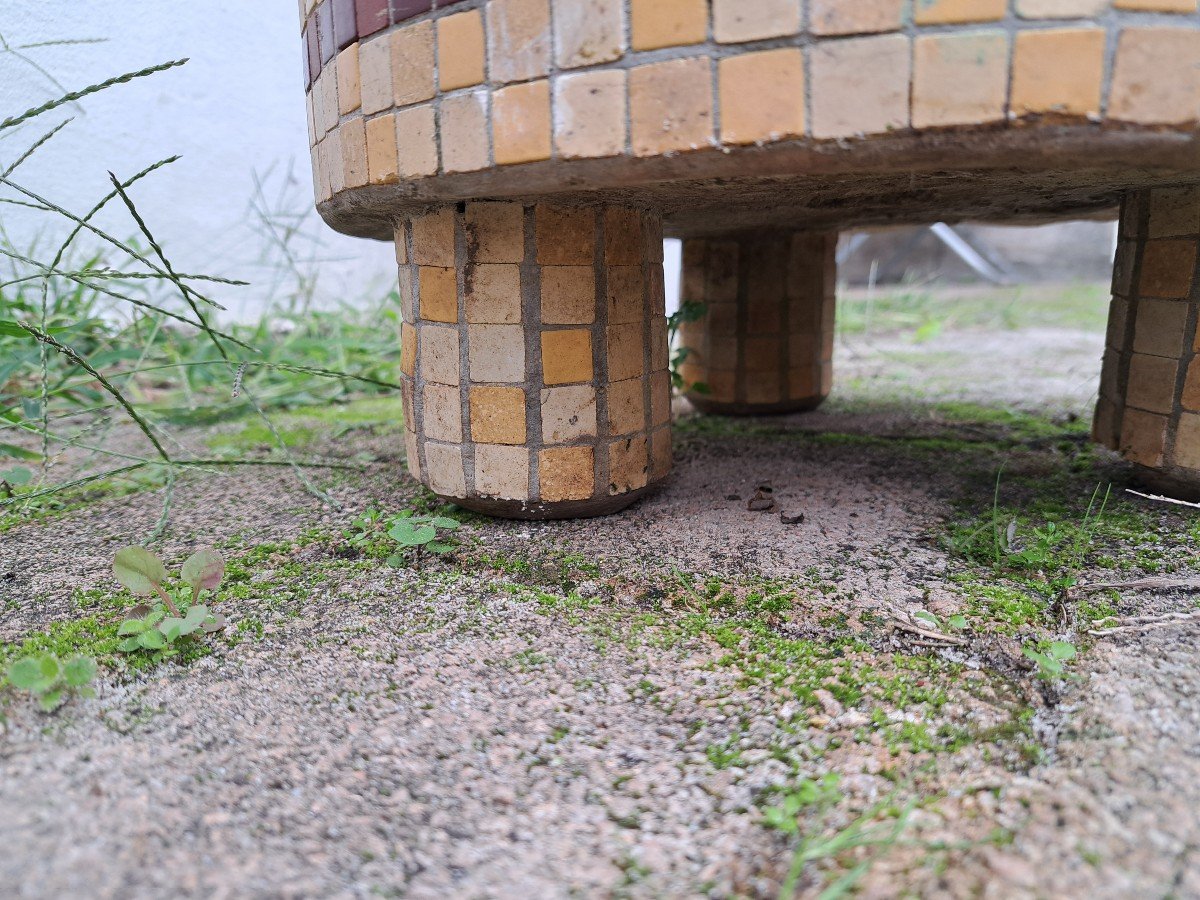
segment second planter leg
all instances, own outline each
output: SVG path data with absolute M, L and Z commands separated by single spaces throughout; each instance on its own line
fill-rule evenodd
M 689 350 L 680 372 L 689 398 L 700 411 L 725 414 L 772 414 L 814 409 L 830 391 L 836 276 L 836 233 L 768 231 L 683 242 L 683 299 L 703 303 L 703 316 L 681 326 L 681 345 Z

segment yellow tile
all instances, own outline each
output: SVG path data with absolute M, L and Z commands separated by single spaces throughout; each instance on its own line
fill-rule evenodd
M 631 0 L 631 21 L 632 47 L 637 50 L 644 50 L 700 43 L 706 39 L 708 28 L 708 12 L 706 0 Z
M 419 271 L 419 297 L 421 318 L 425 320 L 453 323 L 458 322 L 457 307 L 457 290 L 455 270 L 451 268 L 420 266 Z
M 443 17 L 437 23 L 438 65 L 439 85 L 443 92 L 482 83 L 485 78 L 485 52 L 482 14 L 478 9 Z
M 547 501 L 579 500 L 591 498 L 595 490 L 594 471 L 594 449 L 589 446 L 542 449 L 538 454 L 539 466 L 540 500 Z
M 721 60 L 718 67 L 719 73 L 721 124 L 721 138 L 724 143 L 743 144 L 792 138 L 804 135 L 804 78 L 802 52 L 797 48 L 782 48 L 728 57 Z
M 941 24 L 992 21 L 1003 19 L 1006 8 L 1006 0 L 915 0 L 913 14 L 916 24 Z
M 1099 116 L 1104 69 L 1105 30 L 1097 28 L 1081 29 L 1057 29 L 1019 32 L 1015 40 L 1010 104 L 1013 114 L 1046 113 L 1080 116 Z
M 544 79 L 503 88 L 493 94 L 493 151 L 497 166 L 549 159 L 552 152 L 549 82 Z
M 514 445 L 523 444 L 526 438 L 525 392 L 521 387 L 487 387 L 477 386 L 470 389 L 469 397 L 471 434 L 474 441 L 481 443 Z
M 371 184 L 397 183 L 398 179 L 396 128 L 395 119 L 392 114 L 386 114 L 367 121 L 366 130 L 368 179 Z
M 544 384 L 551 385 L 590 382 L 593 378 L 592 332 L 584 329 L 567 330 L 541 331 L 541 344 L 543 379 Z

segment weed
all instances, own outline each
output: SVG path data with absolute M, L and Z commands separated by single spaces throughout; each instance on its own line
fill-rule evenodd
M 1063 677 L 1065 670 L 1065 664 L 1076 657 L 1077 653 L 1075 646 L 1069 642 L 1061 641 L 1051 641 L 1036 645 L 1025 645 L 1022 650 L 1023 655 L 1037 664 L 1039 673 L 1042 678 L 1049 680 Z
M 461 524 L 458 520 L 447 516 L 418 514 L 409 510 L 399 514 L 390 521 L 387 535 L 394 540 L 401 551 L 388 557 L 387 564 L 397 567 L 403 566 L 405 562 L 404 552 L 411 549 L 414 553 L 417 565 L 420 568 L 423 550 L 438 554 L 444 554 L 452 551 L 453 545 L 445 538 L 449 533 L 457 530 Z
M 147 650 L 156 662 L 175 655 L 193 642 L 200 633 L 216 631 L 223 627 L 223 619 L 211 614 L 208 607 L 197 602 L 202 591 L 214 592 L 221 583 L 224 573 L 224 561 L 214 550 L 206 548 L 196 552 L 184 562 L 181 573 L 184 584 L 191 589 L 190 600 L 185 587 L 175 588 L 175 598 L 164 586 L 166 572 L 162 562 L 157 556 L 141 547 L 131 546 L 120 550 L 114 559 L 114 573 L 119 581 L 136 596 L 156 595 L 162 604 L 136 607 L 118 629 L 117 634 L 125 639 L 116 648 L 128 654 Z
M 61 660 L 54 654 L 49 652 L 17 659 L 9 666 L 7 676 L 8 682 L 13 688 L 30 693 L 45 712 L 56 710 L 70 695 L 85 697 L 94 696 L 94 691 L 89 685 L 95 677 L 97 669 L 95 660 L 90 657 L 77 655 Z

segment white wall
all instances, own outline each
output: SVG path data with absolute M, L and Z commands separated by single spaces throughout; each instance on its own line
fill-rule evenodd
M 259 262 L 264 244 L 249 225 L 247 211 L 253 188 L 253 173 L 273 171 L 272 192 L 280 190 L 290 165 L 294 171 L 293 211 L 313 207 L 296 0 L 0 0 L 0 33 L 10 46 L 53 40 L 107 38 L 107 43 L 22 50 L 70 90 L 171 59 L 190 57 L 189 64 L 92 95 L 76 106 L 37 118 L 29 126 L 0 133 L 0 169 L 47 129 L 70 114 L 77 119 L 13 175 L 14 179 L 73 211 L 82 212 L 109 190 L 108 169 L 125 178 L 162 157 L 179 154 L 183 159 L 139 183 L 131 194 L 178 269 L 254 280 L 251 288 L 220 288 L 210 292 L 237 313 L 250 314 L 263 305 L 270 291 L 270 271 Z M 387 290 L 395 276 L 390 245 L 339 236 L 314 217 L 310 228 L 325 244 L 318 291 L 323 300 L 352 299 Z M 11 53 L 0 53 L 0 119 L 60 94 L 46 78 Z M 48 224 L 60 231 L 61 222 L 0 205 L 0 223 L 17 246 L 28 246 Z M 100 223 L 122 238 L 135 234 L 135 224 L 120 212 L 119 201 Z

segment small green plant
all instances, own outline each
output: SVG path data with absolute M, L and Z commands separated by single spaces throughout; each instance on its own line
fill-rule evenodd
M 405 562 L 405 551 L 413 550 L 419 568 L 424 550 L 438 554 L 450 552 L 453 548 L 453 544 L 447 541 L 448 533 L 457 530 L 461 524 L 458 520 L 446 516 L 418 514 L 408 510 L 399 514 L 390 521 L 387 533 L 397 544 L 400 551 L 388 557 L 387 562 L 394 567 L 402 567 Z
M 1066 663 L 1077 656 L 1077 650 L 1073 644 L 1063 641 L 1053 641 L 1041 648 L 1034 645 L 1027 645 L 1022 649 L 1023 655 L 1037 664 L 1040 677 L 1048 679 L 1056 679 L 1064 676 Z
M 679 330 L 683 323 L 696 321 L 703 317 L 707 309 L 707 305 L 699 301 L 683 300 L 676 311 L 668 317 L 668 347 L 674 347 Z M 679 346 L 672 352 L 669 365 L 673 387 L 678 390 L 686 390 L 699 394 L 711 393 L 706 383 L 699 382 L 687 385 L 681 373 L 681 368 L 691 351 L 687 346 Z
M 811 808 L 824 809 L 835 804 L 840 799 L 839 776 L 835 773 L 829 773 L 819 779 L 802 778 L 796 786 L 785 793 L 780 803 L 764 809 L 763 824 L 767 827 L 792 835 L 800 835 L 799 817 L 802 812 Z
M 378 532 L 384 521 L 384 513 L 375 509 L 369 509 L 354 518 L 351 522 L 349 528 L 343 529 L 343 535 L 350 546 L 360 550 L 369 545 L 376 537 Z
M 44 653 L 15 660 L 9 667 L 7 675 L 9 683 L 16 689 L 28 692 L 35 698 L 42 709 L 48 712 L 55 710 L 71 695 L 86 697 L 95 696 L 90 684 L 95 677 L 97 669 L 95 659 L 77 654 L 62 661 L 53 653 Z
M 202 591 L 214 592 L 224 578 L 224 559 L 213 549 L 205 548 L 191 555 L 181 568 L 181 584 L 168 591 L 164 586 L 166 571 L 162 561 L 154 554 L 137 545 L 120 550 L 114 558 L 114 574 L 125 587 L 138 596 L 157 596 L 158 601 L 152 605 L 139 604 L 119 627 L 117 634 L 125 639 L 116 648 L 127 653 L 149 651 L 157 661 L 179 653 L 179 645 L 193 641 L 200 633 L 216 631 L 223 627 L 224 619 L 211 613 L 208 607 L 198 602 Z
M 965 629 L 968 624 L 967 619 L 961 614 L 952 615 L 943 620 L 933 613 L 926 610 L 921 610 L 913 614 L 914 618 L 934 629 L 939 631 L 946 629 L 953 631 L 960 631 Z

